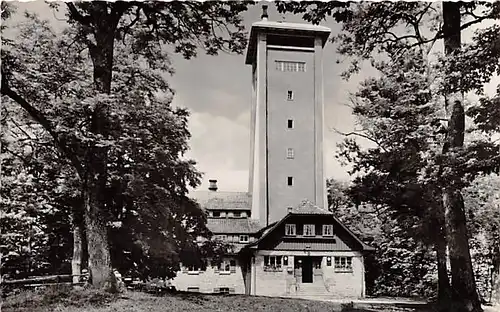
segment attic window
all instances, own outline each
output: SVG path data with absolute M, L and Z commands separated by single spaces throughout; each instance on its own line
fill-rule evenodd
M 303 231 L 303 235 L 306 236 L 315 236 L 315 225 L 313 224 L 304 224 Z
M 294 224 L 286 224 L 285 227 L 285 235 L 290 236 L 295 236 L 296 234 L 296 225 Z
M 214 216 L 212 217 L 220 217 L 221 216 L 220 211 L 213 211 L 212 215 Z
M 325 224 L 323 225 L 322 234 L 324 236 L 333 236 L 333 225 L 329 224 Z
M 235 218 L 240 218 L 241 216 L 241 212 L 234 212 L 233 215 Z

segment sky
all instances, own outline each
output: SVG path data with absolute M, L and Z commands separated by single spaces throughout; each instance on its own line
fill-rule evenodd
M 248 191 L 248 178 L 250 139 L 251 67 L 245 64 L 245 55 L 233 55 L 222 53 L 217 56 L 207 56 L 201 50 L 197 58 L 187 61 L 177 54 L 172 54 L 171 59 L 176 73 L 168 79 L 175 92 L 173 105 L 188 108 L 191 113 L 189 127 L 192 136 L 189 143 L 191 148 L 187 155 L 198 163 L 197 168 L 204 173 L 202 184 L 199 189 L 207 189 L 209 179 L 217 179 L 219 189 L 225 191 Z M 336 133 L 332 129 L 349 132 L 355 129 L 355 120 L 348 105 L 350 94 L 356 91 L 360 81 L 377 74 L 370 66 L 363 66 L 361 73 L 346 81 L 339 75 L 348 65 L 349 60 L 343 59 L 336 53 L 334 45 L 327 42 L 324 53 L 324 94 L 325 116 L 325 177 L 349 181 L 348 168 L 344 167 L 334 158 L 337 143 L 342 141 L 342 136 Z M 36 12 L 43 19 L 48 19 L 55 25 L 65 25 L 57 19 L 64 19 L 64 12 L 54 12 L 41 0 L 31 2 L 16 2 L 17 14 L 13 18 L 12 23 L 21 20 L 23 11 Z M 303 22 L 300 16 L 278 14 L 272 2 L 268 8 L 269 20 L 295 22 Z M 261 8 L 260 4 L 250 8 L 247 12 L 242 15 L 248 32 L 252 23 L 260 20 Z M 338 33 L 341 25 L 329 20 L 321 24 L 331 28 L 333 34 Z

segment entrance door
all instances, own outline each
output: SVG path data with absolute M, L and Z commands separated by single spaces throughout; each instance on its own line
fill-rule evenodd
M 302 260 L 302 283 L 312 283 L 313 281 L 313 262 L 311 257 L 303 257 Z

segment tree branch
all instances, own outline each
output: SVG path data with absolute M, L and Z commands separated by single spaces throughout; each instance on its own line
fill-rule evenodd
M 28 167 L 30 165 L 30 161 L 27 159 L 22 155 L 11 150 L 3 144 L 2 148 L 9 153 L 18 158 L 24 163 L 24 165 Z
M 350 136 L 358 136 L 366 139 L 374 143 L 379 147 L 386 152 L 388 152 L 378 141 L 364 134 L 356 132 L 351 132 L 345 133 L 338 130 L 334 128 L 332 128 L 333 131 L 339 134 L 347 137 Z
M 73 2 L 66 2 L 69 12 L 71 18 L 85 26 L 90 26 L 92 22 L 92 19 L 89 17 L 91 16 L 84 16 L 80 13 L 76 7 Z
M 56 133 L 52 124 L 40 111 L 31 105 L 22 97 L 14 91 L 10 89 L 5 78 L 5 75 L 2 75 L 3 77 L 1 84 L 1 94 L 9 97 L 20 105 L 24 109 L 28 112 L 30 116 L 36 120 L 52 137 L 57 146 L 65 156 L 72 164 L 76 170 L 81 179 L 84 177 L 84 168 L 75 154 L 71 152 L 64 142 L 63 143 L 61 139 L 57 133 Z

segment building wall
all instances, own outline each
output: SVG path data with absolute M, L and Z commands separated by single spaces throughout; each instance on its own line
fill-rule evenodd
M 316 171 L 315 162 L 315 106 L 314 51 L 297 51 L 268 49 L 267 54 L 268 67 L 267 72 L 267 97 L 268 114 L 267 118 L 268 158 L 269 224 L 281 219 L 288 213 L 288 207 L 296 207 L 302 200 L 307 199 L 316 204 L 323 205 L 315 201 L 315 182 L 316 174 L 322 174 L 322 171 Z M 294 72 L 277 70 L 275 61 L 297 61 L 306 63 L 306 72 Z M 287 148 L 294 148 L 294 159 L 287 159 Z M 292 119 L 294 123 L 294 129 L 288 129 L 287 124 L 288 119 Z M 293 100 L 287 100 L 287 91 L 293 91 Z M 287 180 L 289 176 L 293 177 L 293 186 L 288 186 Z
M 256 253 L 251 265 L 251 272 L 243 272 L 239 261 L 232 272 L 216 272 L 215 268 L 208 266 L 206 271 L 195 272 L 179 271 L 172 284 L 177 290 L 186 291 L 193 287 L 197 287 L 199 292 L 208 293 L 213 293 L 214 289 L 229 288 L 232 293 L 271 296 L 282 296 L 307 295 L 307 293 L 298 293 L 296 289 L 300 289 L 300 279 L 298 283 L 294 273 L 294 261 L 297 256 L 323 256 L 320 270 L 314 270 L 315 274 L 320 271 L 323 275 L 314 275 L 315 285 L 323 284 L 325 288 L 325 294 L 334 298 L 357 298 L 364 297 L 364 267 L 362 255 L 357 252 L 306 252 L 274 251 L 261 250 Z M 264 256 L 279 256 L 288 256 L 288 266 L 283 266 L 281 271 L 265 271 Z M 334 268 L 334 256 L 347 256 L 352 257 L 353 272 L 336 272 Z M 327 266 L 327 257 L 332 257 L 332 266 Z M 246 276 L 247 284 L 245 284 L 244 273 Z
M 206 271 L 193 272 L 183 271 L 177 272 L 177 276 L 172 280 L 172 285 L 176 287 L 177 290 L 184 291 L 188 291 L 188 288 L 193 287 L 199 287 L 199 292 L 208 293 L 213 293 L 215 288 L 229 288 L 235 291 L 231 293 L 241 294 L 245 294 L 245 286 L 243 277 L 243 273 L 240 266 L 241 264 L 237 261 L 234 270 L 236 272 L 216 272 L 216 268 L 207 265 Z M 227 260 L 233 259 L 235 258 L 227 258 Z
M 333 298 L 357 298 L 364 297 L 364 267 L 362 255 L 358 252 L 301 252 L 279 251 L 273 251 L 259 250 L 255 256 L 255 261 L 252 266 L 255 276 L 253 281 L 251 294 L 255 295 L 274 296 L 289 296 L 298 295 L 296 285 L 301 283 L 296 280 L 294 273 L 294 259 L 298 256 L 322 256 L 321 270 L 322 276 L 314 276 L 316 284 L 324 284 L 325 288 L 325 293 L 329 294 Z M 275 256 L 279 255 L 288 257 L 288 266 L 277 272 L 266 272 L 264 269 L 264 256 Z M 353 268 L 352 272 L 336 272 L 334 268 L 334 256 L 344 256 L 352 257 L 352 264 Z M 332 257 L 332 266 L 327 266 L 327 257 Z M 303 293 L 301 295 L 308 295 Z
M 362 255 L 356 253 L 348 252 L 346 253 L 333 253 L 331 257 L 338 256 L 352 256 L 352 265 L 353 269 L 352 272 L 335 272 L 334 265 L 330 266 L 326 266 L 327 257 L 323 257 L 322 263 L 321 268 L 322 266 L 323 277 L 324 283 L 329 293 L 336 297 L 364 297 L 364 264 Z

